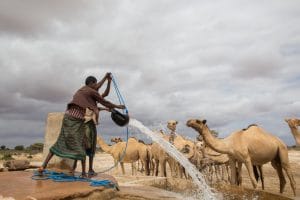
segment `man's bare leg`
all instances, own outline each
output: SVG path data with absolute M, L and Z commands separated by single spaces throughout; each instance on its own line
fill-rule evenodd
M 83 178 L 87 178 L 86 171 L 86 165 L 85 167 L 86 160 L 84 159 L 85 160 L 81 160 L 82 168 L 82 172 L 81 177 Z
M 53 156 L 54 154 L 51 152 L 49 152 L 46 158 L 41 167 L 37 168 L 39 169 L 37 170 L 40 175 L 42 175 L 43 172 L 46 168 L 49 162 Z
M 89 169 L 88 173 L 89 177 L 96 176 L 97 174 L 93 169 L 93 165 L 94 155 L 87 156 L 89 157 Z

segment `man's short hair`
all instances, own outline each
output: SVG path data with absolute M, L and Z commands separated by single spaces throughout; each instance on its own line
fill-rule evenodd
M 88 85 L 92 83 L 96 83 L 97 81 L 97 79 L 93 76 L 88 76 L 85 81 L 85 84 Z

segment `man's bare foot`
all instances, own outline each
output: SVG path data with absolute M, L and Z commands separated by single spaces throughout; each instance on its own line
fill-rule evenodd
M 89 170 L 88 175 L 89 178 L 99 175 L 93 170 Z
M 86 173 L 83 173 L 78 177 L 83 178 L 88 178 Z
M 45 171 L 44 167 L 40 166 L 42 167 L 40 167 L 37 169 L 38 175 L 42 176 L 44 171 Z

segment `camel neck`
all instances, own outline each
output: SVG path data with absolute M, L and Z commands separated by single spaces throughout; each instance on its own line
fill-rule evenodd
M 204 126 L 202 132 L 203 138 L 207 145 L 211 148 L 217 152 L 222 153 L 230 153 L 230 151 L 227 144 L 223 139 L 219 139 L 215 137 L 211 134 L 211 132 L 207 126 Z
M 104 151 L 107 153 L 110 153 L 112 147 L 111 147 L 105 143 L 105 141 L 100 137 L 98 137 L 98 141 L 97 139 L 99 145 L 102 149 Z
M 289 126 L 294 137 L 296 141 L 296 145 L 299 146 L 300 146 L 300 133 L 297 127 L 291 126 Z

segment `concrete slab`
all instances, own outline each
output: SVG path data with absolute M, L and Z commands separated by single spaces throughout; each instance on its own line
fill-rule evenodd
M 102 187 L 95 187 L 89 186 L 89 182 L 55 182 L 52 180 L 32 180 L 31 176 L 34 174 L 31 172 L 18 171 L 14 172 L 0 172 L 0 196 L 7 197 L 11 197 L 17 200 L 32 199 L 30 200 L 38 199 L 36 200 L 71 199 L 78 198 L 87 196 L 95 191 L 99 192 L 103 191 L 111 193 L 113 193 L 117 191 L 114 189 Z M 117 184 L 116 179 L 112 176 L 104 174 L 101 174 L 93 179 L 102 180 L 110 180 Z

